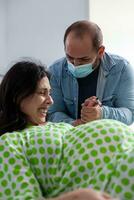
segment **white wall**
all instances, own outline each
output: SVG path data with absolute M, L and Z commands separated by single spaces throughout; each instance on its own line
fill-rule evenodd
M 103 32 L 104 38 L 104 44 L 106 48 L 106 51 L 112 52 L 120 55 L 128 59 L 133 66 L 134 66 L 134 18 L 134 0 L 111 0 L 113 1 L 104 0 L 98 1 L 100 0 L 90 0 L 90 18 L 91 20 L 96 22 L 101 28 Z
M 3 73 L 4 68 L 6 61 L 7 53 L 6 49 L 7 51 L 7 44 L 6 46 L 7 38 L 6 26 L 7 24 L 7 19 L 6 15 L 7 17 L 6 1 L 4 0 L 0 0 L 0 73 Z
M 61 57 L 64 55 L 63 42 L 64 31 L 69 25 L 75 21 L 83 19 L 89 19 L 88 12 L 89 12 L 88 7 L 88 0 L 55 0 L 57 1 L 51 0 L 2 0 L 1 2 L 0 9 L 1 10 L 2 2 L 5 2 L 7 7 L 7 34 L 6 42 L 7 54 L 7 58 L 5 62 L 6 70 L 3 69 L 2 71 L 6 71 L 9 68 L 11 61 L 16 60 L 21 57 L 33 57 L 39 59 L 44 63 L 48 65 L 56 59 Z M 5 42 L 3 46 L 5 49 Z M 0 60 L 0 66 L 2 64 Z M 2 20 L 5 22 L 5 19 Z

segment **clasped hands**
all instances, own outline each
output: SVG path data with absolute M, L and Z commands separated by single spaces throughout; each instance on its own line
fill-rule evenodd
M 101 105 L 102 105 L 98 98 L 96 96 L 92 96 L 92 97 L 86 99 L 84 103 L 82 105 L 81 114 L 81 118 L 74 121 L 72 125 L 74 126 L 78 126 L 78 125 L 86 123 L 91 121 L 96 120 L 101 118 L 101 108 L 102 110 Z

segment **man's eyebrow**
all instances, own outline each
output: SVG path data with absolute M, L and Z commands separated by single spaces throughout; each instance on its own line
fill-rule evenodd
M 70 58 L 75 58 L 73 57 L 66 53 L 66 56 Z
M 80 57 L 79 58 L 75 58 L 66 53 L 66 56 L 73 59 L 92 59 L 88 56 Z
M 84 56 L 86 57 L 77 58 L 80 59 L 92 59 L 88 56 Z

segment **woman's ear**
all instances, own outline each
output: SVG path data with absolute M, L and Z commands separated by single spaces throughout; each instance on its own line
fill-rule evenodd
M 98 51 L 98 54 L 99 58 L 102 58 L 104 54 L 105 50 L 105 47 L 103 46 L 101 46 Z

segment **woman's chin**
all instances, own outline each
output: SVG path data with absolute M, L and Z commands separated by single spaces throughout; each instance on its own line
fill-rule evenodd
M 33 125 L 42 125 L 46 123 L 46 116 L 41 116 L 43 117 L 38 117 L 37 119 L 37 117 L 33 119 L 29 120 L 29 123 Z
M 40 119 L 38 124 L 41 125 L 45 124 L 46 122 L 46 118 L 41 118 L 43 119 Z

